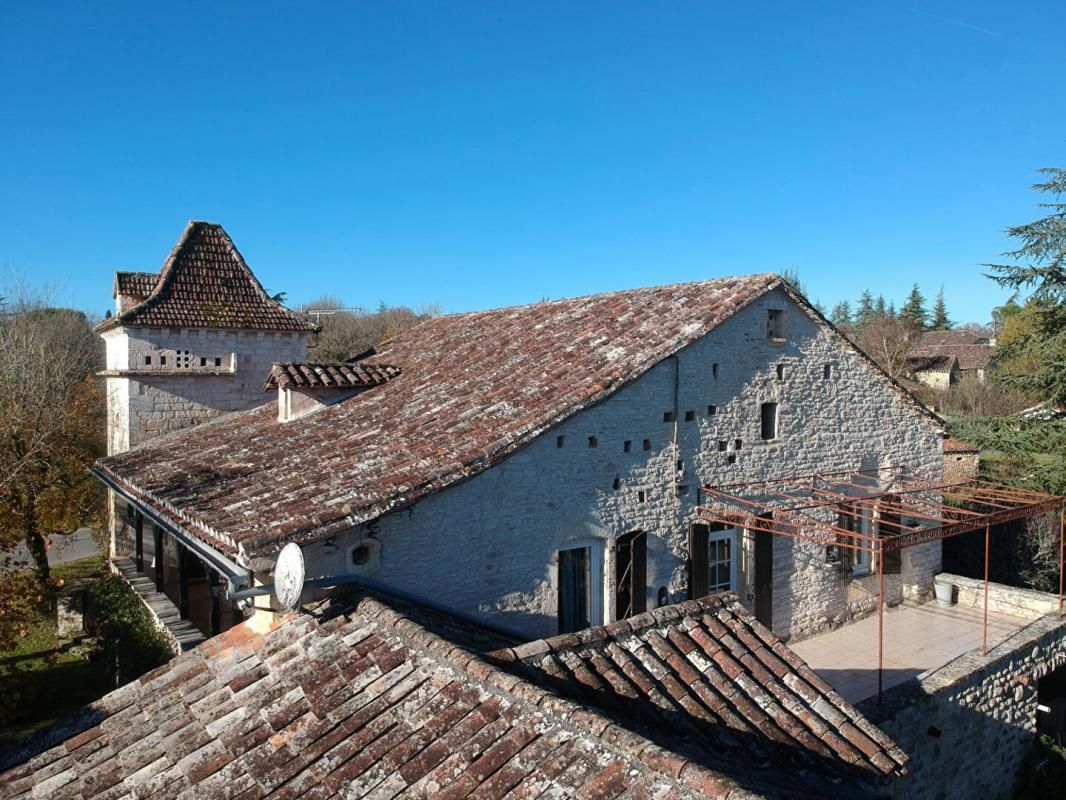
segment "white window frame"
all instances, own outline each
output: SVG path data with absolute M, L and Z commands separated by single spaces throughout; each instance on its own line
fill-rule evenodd
M 865 548 L 854 551 L 855 555 L 852 567 L 852 576 L 859 577 L 870 574 L 874 569 L 874 557 L 871 543 L 870 548 Z M 858 508 L 859 514 L 859 533 L 865 536 L 874 536 L 875 526 L 875 520 L 873 508 L 861 504 Z
M 738 547 L 739 537 L 737 528 L 733 527 L 709 532 L 708 541 L 708 559 L 710 558 L 711 542 L 727 539 L 730 543 L 729 547 L 730 555 L 730 584 L 728 588 L 724 589 L 715 588 L 710 582 L 710 562 L 708 562 L 708 588 L 711 593 L 716 593 L 724 591 L 737 591 L 739 554 Z
M 561 579 L 561 575 L 558 569 L 559 556 L 563 551 L 589 549 L 589 574 L 588 578 L 589 592 L 589 619 L 591 628 L 604 624 L 603 605 L 605 575 L 604 570 L 604 544 L 602 540 L 596 539 L 587 539 L 568 542 L 564 546 L 560 546 L 556 554 L 556 596 L 558 597 Z

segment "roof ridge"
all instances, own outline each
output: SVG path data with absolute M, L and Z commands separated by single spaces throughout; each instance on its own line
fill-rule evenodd
M 434 633 L 410 616 L 372 595 L 366 594 L 356 602 L 355 608 L 363 612 L 363 604 L 371 606 L 371 613 L 363 613 L 375 624 L 386 624 L 402 640 L 416 649 L 428 653 L 440 663 L 488 685 L 518 704 L 530 706 L 549 716 L 559 725 L 600 740 L 619 755 L 631 758 L 645 767 L 706 796 L 727 796 L 743 790 L 732 778 L 703 766 L 680 754 L 664 749 L 647 738 L 614 722 L 597 709 L 577 703 L 545 689 Z
M 689 281 L 677 281 L 669 283 L 603 291 L 504 306 L 443 314 L 425 321 L 430 324 L 434 319 L 456 318 L 528 309 L 539 306 L 551 306 L 613 296 L 625 296 L 647 292 L 656 292 L 678 287 L 686 287 L 730 281 L 741 282 L 757 282 L 757 278 L 768 280 L 768 288 L 772 288 L 775 282 L 785 282 L 780 273 L 764 272 L 741 275 L 726 275 Z M 381 343 L 378 347 L 388 344 L 391 338 Z
M 184 266 L 181 256 L 205 232 L 209 231 L 219 237 L 232 262 L 243 275 L 258 301 L 301 324 L 297 329 L 314 330 L 316 326 L 269 296 L 228 233 L 221 224 L 190 219 L 161 267 L 156 283 L 149 295 L 128 309 L 106 320 L 95 328 L 99 333 L 122 325 L 135 323 L 140 316 L 154 309 L 165 301 L 172 299 L 167 293 L 174 283 Z M 206 264 L 200 269 L 217 271 L 217 265 Z M 201 325 L 192 325 L 188 327 L 205 327 Z

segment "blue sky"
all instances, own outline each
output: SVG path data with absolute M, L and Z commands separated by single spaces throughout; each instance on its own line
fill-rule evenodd
M 798 269 L 812 297 L 828 305 L 868 287 L 899 302 L 916 280 L 930 297 L 942 283 L 955 319 L 983 321 L 1004 296 L 977 267 L 1009 247 L 1002 229 L 1035 217 L 1034 168 L 1066 165 L 1066 90 L 1061 57 L 1066 3 L 925 2 L 689 3 L 389 2 L 378 3 L 6 3 L 0 38 L 0 266 L 57 286 L 59 301 L 99 313 L 108 307 L 114 269 L 158 269 L 188 218 L 222 222 L 269 291 L 286 291 L 291 305 L 329 291 L 353 305 L 438 303 L 452 312 L 728 274 Z

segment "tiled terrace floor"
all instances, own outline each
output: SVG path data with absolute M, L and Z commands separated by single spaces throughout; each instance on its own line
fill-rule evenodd
M 931 602 L 919 606 L 907 605 L 884 609 L 884 661 L 883 688 L 887 689 L 939 666 L 982 645 L 982 610 L 957 606 L 945 607 Z M 809 639 L 788 645 L 848 701 L 855 703 L 877 693 L 878 617 L 874 615 Z M 989 612 L 988 647 L 993 647 L 1027 624 L 1030 620 Z

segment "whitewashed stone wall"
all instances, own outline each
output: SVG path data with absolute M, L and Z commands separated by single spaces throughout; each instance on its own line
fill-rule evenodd
M 380 541 L 380 566 L 373 578 L 534 636 L 552 635 L 556 628 L 556 554 L 560 548 L 590 543 L 604 552 L 603 621 L 612 619 L 612 540 L 635 529 L 648 532 L 648 607 L 654 607 L 659 587 L 666 587 L 672 601 L 686 597 L 687 530 L 702 499 L 699 487 L 813 473 L 908 464 L 938 476 L 942 467 L 941 438 L 933 422 L 887 385 L 887 380 L 824 326 L 810 318 L 779 290 L 756 302 L 677 355 L 666 360 L 604 402 L 573 417 L 486 472 L 359 529 L 306 548 L 309 576 L 351 573 L 350 552 L 367 536 Z M 844 581 L 820 545 L 778 539 L 775 545 L 774 629 L 783 636 L 804 635 L 873 608 L 868 581 Z M 939 543 L 918 547 L 905 555 L 902 575 L 891 580 L 894 596 L 927 594 L 940 564 Z M 760 403 L 779 402 L 779 437 L 771 443 L 760 440 Z M 789 340 L 781 345 L 767 340 L 767 310 L 784 307 Z M 740 586 L 749 586 L 751 571 L 746 558 L 741 565 Z
M 1040 618 L 983 656 L 975 650 L 928 674 L 917 683 L 902 684 L 887 691 L 880 706 L 873 697 L 858 708 L 910 756 L 908 775 L 892 784 L 890 796 L 904 800 L 962 800 L 1010 797 L 1020 764 L 1033 743 L 1036 727 L 1037 681 L 1051 672 L 1066 667 L 1066 622 L 1053 613 Z M 1010 594 L 1011 587 L 995 585 L 997 595 Z
M 108 376 L 109 453 L 121 452 L 157 435 L 188 428 L 226 412 L 248 409 L 269 401 L 274 397 L 262 389 L 273 361 L 305 361 L 309 334 L 288 332 L 130 328 L 111 330 L 105 334 L 108 371 L 131 371 L 130 376 Z M 160 356 L 167 358 L 166 364 L 160 364 Z

